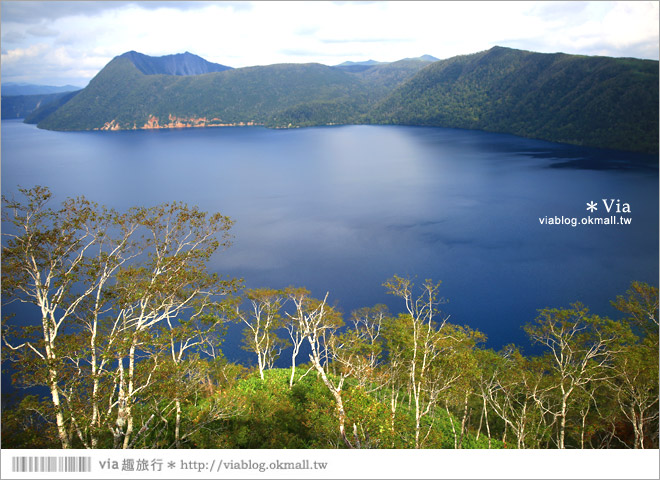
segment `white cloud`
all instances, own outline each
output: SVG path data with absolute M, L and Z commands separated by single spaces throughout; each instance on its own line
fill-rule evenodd
M 24 60 L 32 60 L 39 57 L 43 54 L 49 52 L 49 46 L 46 44 L 36 44 L 25 48 L 17 48 L 8 50 L 3 56 L 3 63 L 6 63 L 6 66 L 11 66 L 12 63 L 20 62 Z
M 345 2 L 13 2 L 2 1 L 3 80 L 10 81 L 18 77 L 31 77 L 42 83 L 49 80 L 70 82 L 77 75 L 85 75 L 78 83 L 84 83 L 114 56 L 133 49 L 152 56 L 191 51 L 211 61 L 236 67 L 287 62 L 318 62 L 332 65 L 348 60 L 372 59 L 386 61 L 427 54 L 442 58 L 484 50 L 496 45 L 539 51 L 658 58 L 658 2 Z

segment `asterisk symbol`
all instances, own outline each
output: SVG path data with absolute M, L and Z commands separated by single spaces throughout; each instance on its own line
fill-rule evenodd
M 588 203 L 587 204 L 587 211 L 588 209 L 591 213 L 592 212 L 596 210 L 597 210 L 596 202 L 592 201 Z
M 172 469 L 175 468 L 176 464 L 174 461 L 170 461 L 169 463 L 168 461 L 168 468 Z

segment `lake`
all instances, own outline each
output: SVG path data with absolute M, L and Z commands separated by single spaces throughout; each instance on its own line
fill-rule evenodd
M 177 200 L 234 218 L 233 246 L 212 258 L 211 269 L 244 279 L 249 287 L 307 286 L 317 298 L 326 294 L 346 314 L 357 308 L 385 302 L 395 312 L 403 311 L 403 303 L 385 293 L 382 283 L 395 274 L 442 281 L 441 294 L 449 300 L 443 309 L 452 322 L 481 330 L 488 336 L 487 346 L 497 349 L 511 341 L 532 352 L 521 326 L 535 319 L 537 308 L 566 306 L 579 300 L 601 315 L 616 315 L 608 302 L 626 291 L 632 280 L 658 284 L 658 156 L 578 147 L 485 132 L 426 127 L 376 126 L 344 126 L 283 130 L 250 127 L 114 132 L 50 132 L 16 121 L 2 121 L 2 193 L 15 193 L 18 184 L 27 188 L 37 184 L 49 186 L 58 200 L 77 194 L 118 209 Z M 582 220 L 614 216 L 617 205 L 629 204 L 630 212 L 615 214 L 631 221 L 630 225 L 581 225 Z M 243 355 L 232 336 L 226 348 L 229 358 Z M 589 213 L 586 203 L 595 201 L 599 210 Z M 608 214 L 603 199 L 613 206 Z M 569 224 L 552 224 L 556 218 Z

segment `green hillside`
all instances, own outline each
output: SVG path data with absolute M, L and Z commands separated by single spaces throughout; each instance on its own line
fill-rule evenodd
M 266 371 L 264 380 L 254 373 L 239 380 L 226 391 L 226 396 L 233 404 L 242 406 L 245 413 L 215 422 L 213 431 L 209 430 L 205 435 L 197 435 L 194 439 L 196 447 L 205 448 L 259 449 L 264 448 L 331 448 L 344 446 L 337 431 L 335 406 L 332 397 L 323 383 L 316 375 L 308 375 L 303 377 L 290 388 L 289 383 L 290 369 L 271 369 Z M 359 425 L 361 433 L 367 432 L 368 439 L 361 447 L 366 448 L 410 448 L 414 437 L 415 421 L 414 412 L 405 399 L 396 415 L 396 430 L 392 432 L 391 400 L 387 392 L 373 392 L 350 382 L 342 390 L 347 402 L 347 420 L 350 425 Z M 461 419 L 440 409 L 434 418 L 425 423 L 426 429 L 433 423 L 433 429 L 426 439 L 426 448 L 454 448 L 457 434 L 452 429 L 451 422 L 460 426 Z M 488 448 L 488 440 L 484 434 L 478 440 L 473 432 L 467 432 L 461 440 L 463 448 Z M 492 439 L 491 448 L 502 448 L 502 442 Z
M 58 94 L 49 102 L 43 102 L 30 112 L 25 115 L 24 122 L 30 124 L 37 124 L 68 102 L 83 90 L 79 90 L 75 91 Z
M 403 82 L 411 78 L 422 69 L 428 66 L 431 62 L 418 59 L 405 59 L 394 62 L 381 64 L 377 64 L 357 69 L 352 69 L 348 67 L 339 67 L 346 71 L 352 72 L 356 76 L 368 84 L 370 93 L 373 99 L 392 92 L 392 90 Z
M 538 53 L 495 47 L 487 51 L 435 62 L 412 58 L 384 64 L 330 67 L 318 64 L 283 64 L 242 68 L 198 75 L 180 76 L 160 74 L 144 75 L 127 56 L 116 57 L 74 98 L 36 116 L 40 128 L 59 130 L 158 128 L 255 124 L 278 128 L 338 124 L 393 124 L 435 126 L 484 130 L 573 144 L 652 153 L 658 151 L 658 61 Z
M 41 128 L 60 130 L 80 130 L 102 128 L 111 121 L 120 128 L 142 128 L 153 117 L 158 118 L 161 126 L 172 117 L 180 119 L 206 119 L 206 124 L 234 124 L 251 122 L 271 126 L 288 126 L 278 118 L 278 113 L 300 105 L 328 102 L 347 105 L 349 110 L 342 110 L 341 120 L 350 116 L 351 112 L 365 111 L 367 103 L 366 89 L 362 81 L 355 76 L 340 70 L 318 64 L 284 64 L 236 69 L 194 76 L 144 75 L 126 58 L 115 58 L 91 81 L 88 87 L 75 98 L 39 124 Z
M 433 63 L 397 89 L 371 112 L 369 119 L 372 123 L 383 124 L 430 125 L 501 132 L 559 142 L 645 152 L 658 152 L 658 61 L 590 57 L 562 54 L 545 54 L 495 47 L 487 51 Z
M 274 127 L 302 126 L 343 123 L 358 123 L 375 103 L 383 99 L 398 84 L 411 77 L 429 62 L 408 60 L 369 67 L 367 71 L 355 73 L 344 69 L 316 64 L 280 64 L 236 69 L 199 75 L 184 76 L 143 74 L 125 55 L 114 59 L 96 76 L 79 96 L 40 123 L 38 127 L 56 130 L 80 130 L 106 128 L 142 128 L 154 125 L 153 118 L 157 118 L 159 126 L 181 122 L 181 126 L 253 123 Z
M 76 92 L 63 92 L 61 93 L 35 94 L 21 95 L 2 96 L 1 103 L 1 119 L 8 119 L 27 118 L 31 113 L 37 109 L 52 105 L 61 105 L 62 98 L 70 98 Z
M 333 69 L 348 73 L 363 84 L 357 96 L 347 96 L 296 104 L 278 113 L 273 119 L 273 124 L 285 126 L 289 125 L 303 127 L 308 126 L 334 124 L 355 124 L 364 123 L 367 115 L 372 108 L 394 90 L 398 85 L 411 78 L 424 67 L 428 66 L 430 62 L 417 59 L 411 59 L 388 63 L 382 63 L 367 65 L 355 65 L 334 67 Z

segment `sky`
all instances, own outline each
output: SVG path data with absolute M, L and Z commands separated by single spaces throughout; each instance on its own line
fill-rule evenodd
M 495 45 L 547 53 L 560 52 L 575 54 L 641 58 L 659 60 L 659 2 L 624 1 L 568 2 L 431 1 L 351 2 L 310 1 L 306 2 L 156 1 L 10 1 L 0 1 L 1 63 L 2 82 L 84 86 L 114 57 L 131 50 L 154 56 L 190 52 L 216 63 L 236 67 L 282 63 L 317 63 L 336 65 L 346 61 L 391 61 L 428 54 L 440 59 L 487 50 Z

